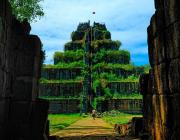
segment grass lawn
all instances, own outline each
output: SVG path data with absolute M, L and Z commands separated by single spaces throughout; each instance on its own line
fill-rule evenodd
M 112 125 L 117 124 L 125 124 L 129 122 L 133 117 L 142 117 L 142 115 L 132 114 L 120 113 L 116 115 L 104 115 L 102 118 L 103 120 Z
M 58 131 L 63 129 L 68 126 L 80 119 L 83 117 L 79 115 L 81 114 L 50 114 L 49 113 L 48 118 L 50 121 L 50 132 L 51 134 Z
M 67 127 L 73 123 L 74 123 L 79 120 L 83 118 L 84 117 L 79 115 L 81 114 L 49 114 L 48 118 L 50 121 L 50 134 L 52 134 Z M 102 119 L 106 122 L 112 125 L 117 124 L 123 124 L 127 123 L 134 117 L 140 117 L 143 115 L 129 114 L 123 113 L 117 112 L 119 113 L 113 113 L 113 111 L 111 112 L 103 113 L 103 115 Z

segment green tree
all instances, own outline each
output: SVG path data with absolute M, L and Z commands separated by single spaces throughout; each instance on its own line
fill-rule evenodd
M 42 0 L 9 0 L 10 4 L 11 4 L 13 13 L 16 17 L 17 19 L 21 21 L 25 20 L 25 19 L 29 21 L 29 22 L 36 21 L 37 18 L 40 18 L 45 15 L 44 14 L 43 10 L 40 4 L 41 1 L 44 1 Z

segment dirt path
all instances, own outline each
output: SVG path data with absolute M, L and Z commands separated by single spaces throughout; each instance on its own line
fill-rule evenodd
M 102 120 L 103 119 L 97 118 L 94 121 L 92 118 L 88 117 L 89 118 L 84 118 L 76 122 L 63 130 L 60 131 L 53 134 L 52 136 L 56 137 L 56 138 L 52 140 L 138 140 L 131 137 L 121 137 L 117 134 L 114 132 L 113 127 Z
M 93 136 L 102 135 L 107 135 L 105 136 L 110 135 L 115 135 L 115 132 L 113 131 L 113 127 L 110 125 L 104 122 L 102 119 L 98 118 L 97 117 L 94 121 L 92 118 L 88 117 L 89 118 L 84 118 L 80 120 L 68 127 L 63 130 L 60 131 L 53 134 L 54 135 L 61 137 L 65 137 L 78 136 L 89 136 L 89 135 Z

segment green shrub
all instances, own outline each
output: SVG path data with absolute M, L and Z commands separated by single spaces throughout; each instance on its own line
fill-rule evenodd
M 149 71 L 151 68 L 152 67 L 148 64 L 146 65 L 141 66 L 144 67 L 144 73 L 149 73 Z
M 54 60 L 54 64 L 56 64 L 60 62 L 64 62 L 64 53 L 62 52 L 55 52 L 53 56 Z
M 65 44 L 64 49 L 65 51 L 70 50 L 75 50 L 73 51 L 78 50 L 80 50 L 78 49 L 84 50 L 85 46 L 85 42 L 82 40 L 75 40 L 77 41 L 72 41 Z
M 83 61 L 78 61 L 76 62 L 68 63 L 60 62 L 55 65 L 45 65 L 42 67 L 47 68 L 58 68 L 56 69 L 61 68 L 83 68 L 85 65 Z
M 123 50 L 114 50 L 110 51 L 107 51 L 107 55 L 106 58 L 109 64 L 110 63 L 114 63 L 129 64 L 130 62 L 130 55 L 129 51 Z
M 97 99 L 95 97 L 92 102 L 92 106 L 94 110 L 95 109 L 97 108 Z
M 100 30 L 96 29 L 95 31 L 94 29 L 94 36 L 95 40 L 103 40 L 104 38 L 104 32 Z
M 85 36 L 85 32 L 81 31 L 74 31 L 73 33 L 72 31 L 71 37 L 72 41 L 81 40 L 83 40 Z
M 94 22 L 94 28 L 102 31 L 107 31 L 106 25 L 104 24 L 102 24 Z
M 111 99 L 113 96 L 110 89 L 108 88 L 104 88 L 103 91 L 104 91 L 104 95 L 105 99 Z
M 97 87 L 101 87 L 101 81 L 97 79 L 93 81 L 93 89 L 95 93 L 97 88 Z
M 82 50 L 78 50 L 76 51 L 65 51 L 64 53 L 60 52 L 55 52 L 54 57 L 54 64 L 56 64 L 60 62 L 63 63 L 71 63 L 77 61 L 83 61 L 84 51 Z
M 99 63 L 105 60 L 106 56 L 106 50 L 104 49 L 99 50 L 101 51 L 95 52 L 97 53 L 93 55 L 93 57 L 92 61 L 94 64 Z
M 95 70 L 99 68 L 104 69 L 117 69 L 118 68 L 123 69 L 129 71 L 130 71 L 134 70 L 135 66 L 131 64 L 116 64 L 108 63 L 108 64 L 104 62 L 100 63 L 99 63 L 93 66 L 93 70 Z
M 111 33 L 108 31 L 104 31 L 104 39 L 111 39 Z
M 114 49 L 115 50 L 119 50 L 121 43 L 118 41 L 114 41 L 106 39 L 102 40 L 96 40 L 91 42 L 91 47 L 95 50 L 93 51 L 98 51 L 102 49 L 109 50 Z

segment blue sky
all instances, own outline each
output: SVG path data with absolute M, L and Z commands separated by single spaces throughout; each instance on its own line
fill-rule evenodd
M 31 33 L 38 35 L 41 39 L 43 44 L 43 48 L 46 52 L 46 58 L 45 63 L 53 63 L 53 55 L 55 51 L 63 51 L 64 44 L 70 40 L 70 36 L 72 31 L 76 30 L 77 26 L 80 22 L 86 22 L 89 20 L 98 22 L 105 23 L 108 29 L 111 33 L 113 40 L 120 40 L 122 43 L 121 49 L 125 49 L 130 51 L 131 55 L 131 59 L 134 64 L 139 65 L 148 64 L 149 62 L 148 58 L 147 39 L 147 31 L 146 31 L 150 21 L 150 19 L 155 10 L 154 9 L 154 0 L 92 0 L 45 0 L 41 3 L 45 13 L 45 16 L 38 21 L 32 24 L 32 29 Z M 94 16 L 92 13 L 94 10 L 96 13 Z

